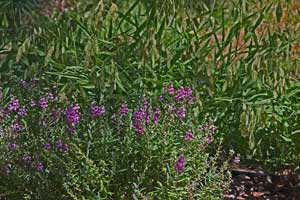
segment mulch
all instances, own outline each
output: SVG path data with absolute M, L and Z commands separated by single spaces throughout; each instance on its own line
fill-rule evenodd
M 225 196 L 225 200 L 234 200 L 232 199 L 241 200 L 283 200 L 300 200 L 300 173 L 292 173 L 292 170 L 288 169 L 283 170 L 274 174 L 270 174 L 260 169 L 251 169 L 243 167 L 235 167 L 230 170 L 232 174 L 233 181 L 230 188 L 229 192 Z

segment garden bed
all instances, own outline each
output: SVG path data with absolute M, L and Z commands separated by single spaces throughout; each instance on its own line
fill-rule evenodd
M 291 174 L 289 169 L 286 169 L 279 173 L 271 174 L 258 168 L 254 169 L 253 168 L 239 167 L 234 166 L 231 171 L 233 181 L 230 187 L 229 193 L 225 195 L 225 199 L 229 200 L 231 199 L 246 200 L 250 199 L 275 200 L 298 200 L 300 196 L 300 174 Z

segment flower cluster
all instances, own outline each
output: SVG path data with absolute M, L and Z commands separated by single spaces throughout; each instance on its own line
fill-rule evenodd
M 15 122 L 13 123 L 9 126 L 9 130 L 12 132 L 19 132 L 23 130 L 24 128 L 25 127 L 17 122 Z
M 78 124 L 80 120 L 79 111 L 80 107 L 79 104 L 73 104 L 69 106 L 68 106 L 66 110 L 65 109 L 66 120 L 68 127 L 73 128 Z
M 29 155 L 26 154 L 22 156 L 22 161 L 26 164 L 30 164 L 32 161 L 32 157 Z
M 21 117 L 23 117 L 27 115 L 27 111 L 24 105 L 23 107 L 19 108 L 18 115 Z
M 182 154 L 177 160 L 175 164 L 175 168 L 179 175 L 180 174 L 183 172 L 183 171 L 185 167 L 185 158 Z
M 46 109 L 48 106 L 48 99 L 45 97 L 44 97 L 40 99 L 39 102 L 41 108 Z
M 203 131 L 208 131 L 209 133 L 208 139 L 207 142 L 209 145 L 213 140 L 213 134 L 215 133 L 216 127 L 214 125 L 204 124 L 206 125 L 202 125 L 198 127 L 198 130 Z
M 90 107 L 90 113 L 93 119 L 94 117 L 94 119 L 105 114 L 106 110 L 104 106 L 99 106 L 94 102 L 93 101 Z
M 157 107 L 154 113 L 154 123 L 158 124 L 157 123 L 159 122 L 161 114 L 161 112 L 160 108 Z
M 186 88 L 182 87 L 183 88 L 178 89 L 176 93 L 175 99 L 177 102 L 181 102 L 192 103 L 194 99 L 193 95 L 192 94 L 193 92 L 191 88 L 187 87 Z
M 127 115 L 129 111 L 127 104 L 122 104 L 120 108 L 120 111 L 121 115 Z
M 174 87 L 171 83 L 169 86 L 168 84 L 165 88 L 164 86 L 164 92 L 167 92 L 171 95 L 173 95 L 175 91 Z
M 13 97 L 12 97 L 9 104 L 8 109 L 10 111 L 17 111 L 18 110 L 20 105 L 19 104 L 19 100 L 17 98 Z
M 67 143 L 63 143 L 62 139 L 60 138 L 59 138 L 56 143 L 56 147 L 59 151 L 59 149 L 63 149 L 65 151 L 69 151 L 69 147 Z
M 149 120 L 149 114 L 143 109 L 145 108 L 141 108 L 139 109 L 133 113 L 133 124 L 135 129 L 138 133 L 139 134 L 143 134 L 145 130 L 144 127 L 146 119 L 147 120 Z
M 190 129 L 186 132 L 185 139 L 186 140 L 192 140 L 194 137 L 194 135 L 191 129 Z
M 176 112 L 176 116 L 180 119 L 182 120 L 183 119 L 186 117 L 186 110 L 185 106 L 182 106 L 178 108 Z

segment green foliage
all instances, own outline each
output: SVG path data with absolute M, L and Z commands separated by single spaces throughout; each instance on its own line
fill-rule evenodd
M 1 25 L 7 28 L 9 27 L 10 28 L 18 26 L 22 24 L 23 23 L 30 21 L 34 18 L 36 12 L 39 5 L 41 5 L 41 0 L 1 0 L 0 3 L 0 11 Z

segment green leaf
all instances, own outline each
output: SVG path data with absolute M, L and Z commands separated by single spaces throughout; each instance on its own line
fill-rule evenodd
M 283 12 L 282 5 L 281 7 L 280 1 L 277 5 L 276 10 L 276 18 L 277 22 L 280 22 Z

